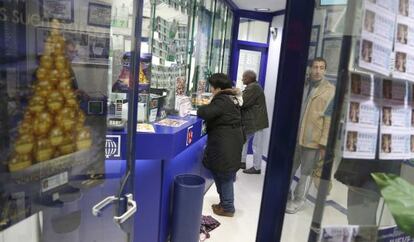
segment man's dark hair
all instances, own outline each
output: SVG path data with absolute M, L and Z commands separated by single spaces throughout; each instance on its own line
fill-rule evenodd
M 310 64 L 310 67 L 312 67 L 315 62 L 323 62 L 325 65 L 325 69 L 327 69 L 327 62 L 324 58 L 320 57 L 317 57 L 313 59 Z
M 232 83 L 226 75 L 222 73 L 216 73 L 212 75 L 208 79 L 208 83 L 215 88 L 225 89 L 230 88 L 232 88 Z

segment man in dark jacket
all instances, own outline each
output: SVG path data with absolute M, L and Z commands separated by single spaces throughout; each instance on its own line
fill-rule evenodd
M 233 217 L 235 212 L 234 201 L 234 192 L 233 185 L 236 173 L 240 167 L 241 152 L 245 139 L 242 128 L 240 107 L 242 104 L 241 92 L 237 89 L 232 89 L 232 84 L 225 74 L 213 74 L 208 80 L 214 96 L 209 104 L 200 107 L 197 112 L 198 116 L 206 120 L 208 139 L 203 161 L 204 166 L 212 172 L 220 199 L 220 203 L 212 205 L 213 212 L 218 215 L 223 216 Z
M 261 164 L 264 144 L 263 141 L 265 132 L 264 131 L 269 125 L 265 97 L 264 93 L 262 88 L 256 79 L 256 73 L 250 70 L 246 70 L 243 74 L 242 80 L 246 87 L 243 94 L 242 119 L 245 133 L 247 138 L 247 140 L 243 147 L 242 156 L 242 163 L 241 167 L 245 169 L 246 167 L 246 160 L 248 148 L 248 140 L 253 137 L 253 166 L 252 168 L 242 171 L 247 174 L 261 174 Z

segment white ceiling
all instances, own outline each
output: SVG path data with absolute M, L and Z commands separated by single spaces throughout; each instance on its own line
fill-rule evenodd
M 248 0 L 232 0 L 238 7 L 239 9 L 255 11 L 255 8 L 269 8 L 271 12 L 285 9 L 286 1 L 287 0 L 254 0 L 256 1 Z

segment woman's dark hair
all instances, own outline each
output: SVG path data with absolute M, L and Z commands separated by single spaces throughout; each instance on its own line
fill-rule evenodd
M 225 74 L 221 73 L 216 73 L 212 75 L 208 79 L 208 83 L 215 88 L 225 89 L 230 88 L 232 88 L 232 83 Z

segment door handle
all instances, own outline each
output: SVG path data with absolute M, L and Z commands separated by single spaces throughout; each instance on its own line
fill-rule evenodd
M 126 194 L 125 196 L 127 200 L 127 211 L 123 214 L 120 216 L 114 216 L 114 222 L 119 225 L 123 223 L 129 219 L 132 215 L 134 215 L 137 210 L 137 206 L 132 194 Z M 98 217 L 102 214 L 102 210 L 106 207 L 113 204 L 115 201 L 119 200 L 119 198 L 115 196 L 109 196 L 97 204 L 92 208 L 92 213 L 93 215 Z
M 109 196 L 97 204 L 92 208 L 92 211 L 93 215 L 99 217 L 101 214 L 103 209 L 109 205 L 111 205 L 114 201 L 118 200 L 118 198 L 114 196 Z
M 127 199 L 127 210 L 123 215 L 119 216 L 114 216 L 114 219 L 115 223 L 120 224 L 124 223 L 127 220 L 133 215 L 134 215 L 137 210 L 137 208 L 136 201 L 133 200 L 133 196 L 132 194 L 128 194 L 125 196 Z

